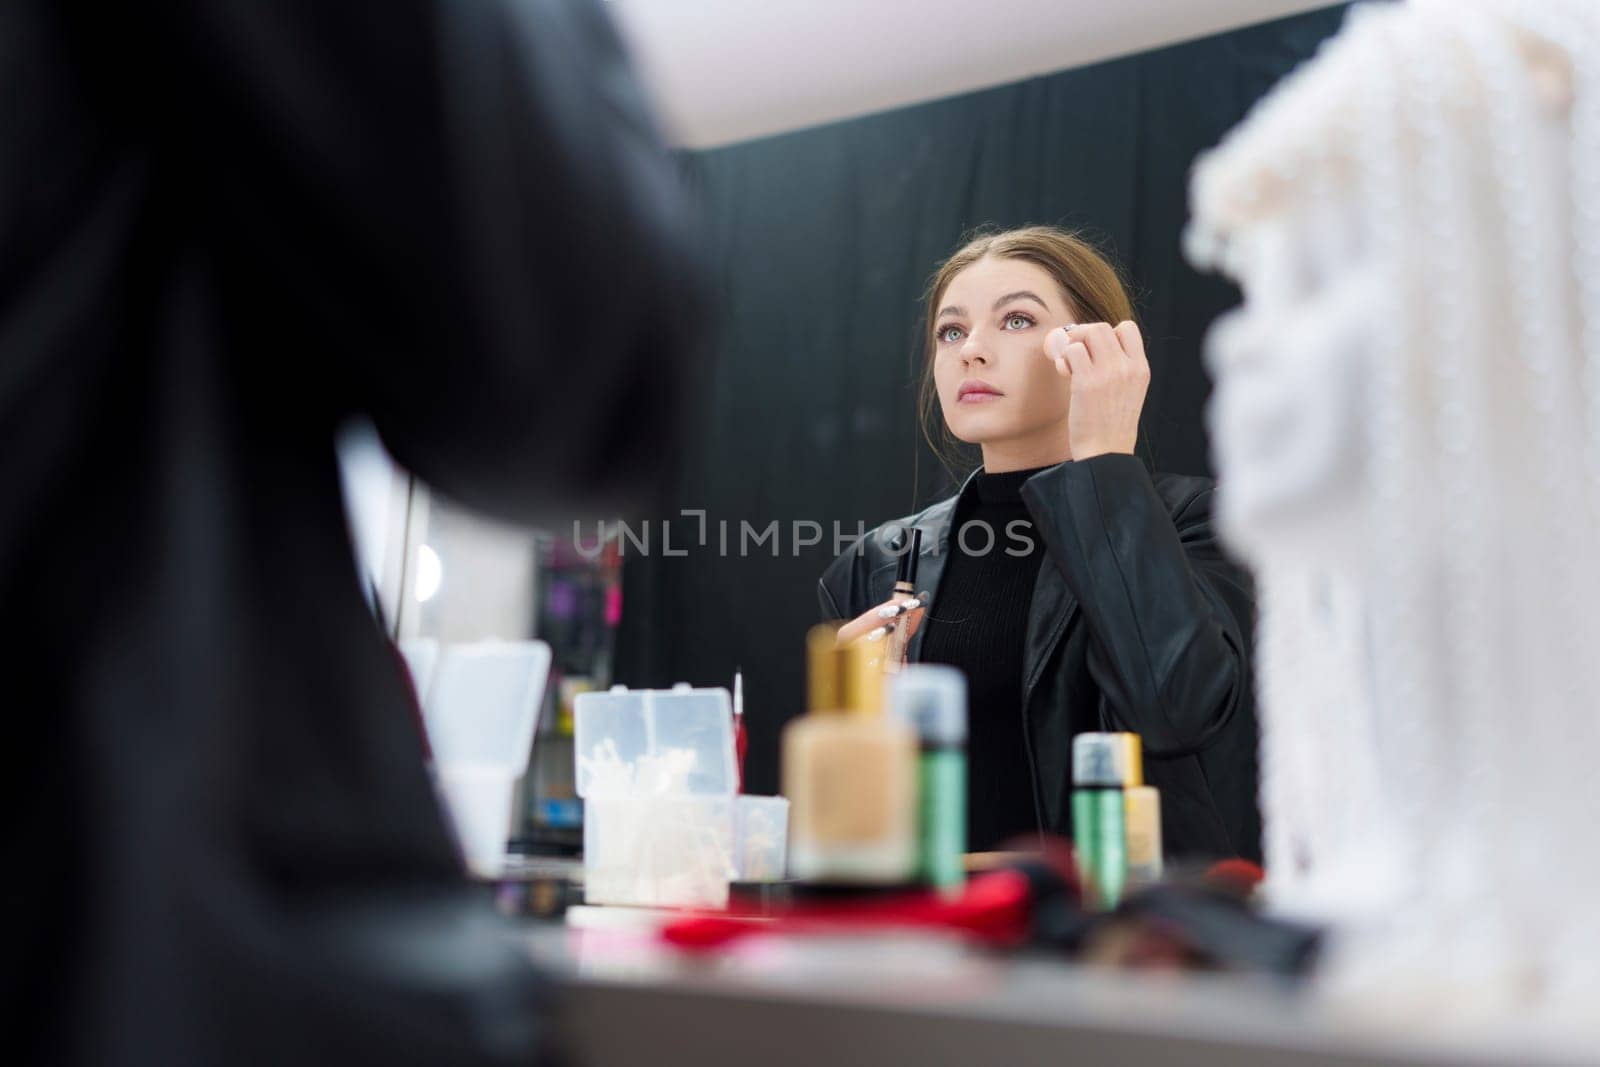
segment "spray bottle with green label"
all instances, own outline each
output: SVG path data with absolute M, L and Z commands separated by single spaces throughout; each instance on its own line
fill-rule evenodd
M 925 884 L 947 891 L 959 890 L 965 884 L 966 782 L 967 695 L 965 678 L 959 669 L 943 665 L 911 664 L 892 677 L 888 686 L 890 710 L 915 730 L 919 739 L 918 780 L 918 875 Z
M 1142 763 L 1139 736 L 1131 733 L 1083 733 L 1073 739 L 1073 816 L 1074 840 L 1086 907 L 1093 909 L 1113 909 L 1121 899 L 1129 880 L 1128 795 L 1142 785 Z

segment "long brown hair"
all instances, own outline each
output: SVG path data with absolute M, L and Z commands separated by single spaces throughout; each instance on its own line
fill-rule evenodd
M 1023 260 L 1041 268 L 1052 278 L 1069 303 L 1071 313 L 1077 322 L 1108 322 L 1114 325 L 1134 318 L 1133 304 L 1118 272 L 1107 257 L 1085 235 L 1048 226 L 1029 226 L 1000 232 L 976 232 L 936 270 L 925 296 L 924 356 L 918 402 L 922 432 L 932 450 L 954 477 L 968 464 L 962 454 L 963 443 L 951 433 L 940 409 L 934 377 L 935 331 L 938 305 L 954 276 L 985 256 Z

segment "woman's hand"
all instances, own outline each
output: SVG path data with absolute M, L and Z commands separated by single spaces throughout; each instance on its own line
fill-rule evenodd
M 1114 327 L 1104 322 L 1055 328 L 1047 335 L 1045 346 L 1059 373 L 1071 381 L 1071 397 L 1068 418 L 1069 445 L 1074 461 L 1110 453 L 1134 454 L 1140 416 L 1151 376 L 1139 328 L 1131 321 L 1125 321 Z
M 914 634 L 922 619 L 925 607 L 921 606 L 888 619 L 879 613 L 914 598 L 901 596 L 892 598 L 880 605 L 869 610 L 841 627 L 836 634 L 836 646 L 840 648 L 871 636 L 878 628 L 891 625 L 895 628 L 905 627 L 907 641 Z

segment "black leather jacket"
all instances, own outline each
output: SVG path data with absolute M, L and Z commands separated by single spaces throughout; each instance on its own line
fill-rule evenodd
M 1220 551 L 1210 523 L 1213 483 L 1208 479 L 1151 473 L 1132 455 L 1108 455 L 1049 467 L 1028 479 L 1021 493 L 1048 553 L 1037 578 L 1027 622 L 1022 685 L 1024 736 L 1041 830 L 1067 835 L 1071 832 L 1071 740 L 1076 733 L 1091 730 L 1132 730 L 1143 737 L 1146 781 L 1161 790 L 1164 847 L 1169 858 L 1260 857 L 1255 724 L 1249 650 L 1253 621 L 1252 585 L 1246 573 Z M 818 585 L 824 617 L 849 620 L 890 597 L 905 531 L 914 525 L 924 530 L 916 586 L 935 592 L 930 610 L 937 615 L 939 585 L 958 502 L 975 488 L 970 477 L 959 493 L 913 516 L 883 524 L 830 565 Z M 918 659 L 923 628 L 909 644 L 909 659 Z

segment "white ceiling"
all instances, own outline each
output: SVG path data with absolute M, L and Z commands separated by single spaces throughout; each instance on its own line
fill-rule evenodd
M 1328 5 L 1329 0 L 615 0 L 611 5 L 678 144 L 701 147 L 746 139 L 1024 79 Z

